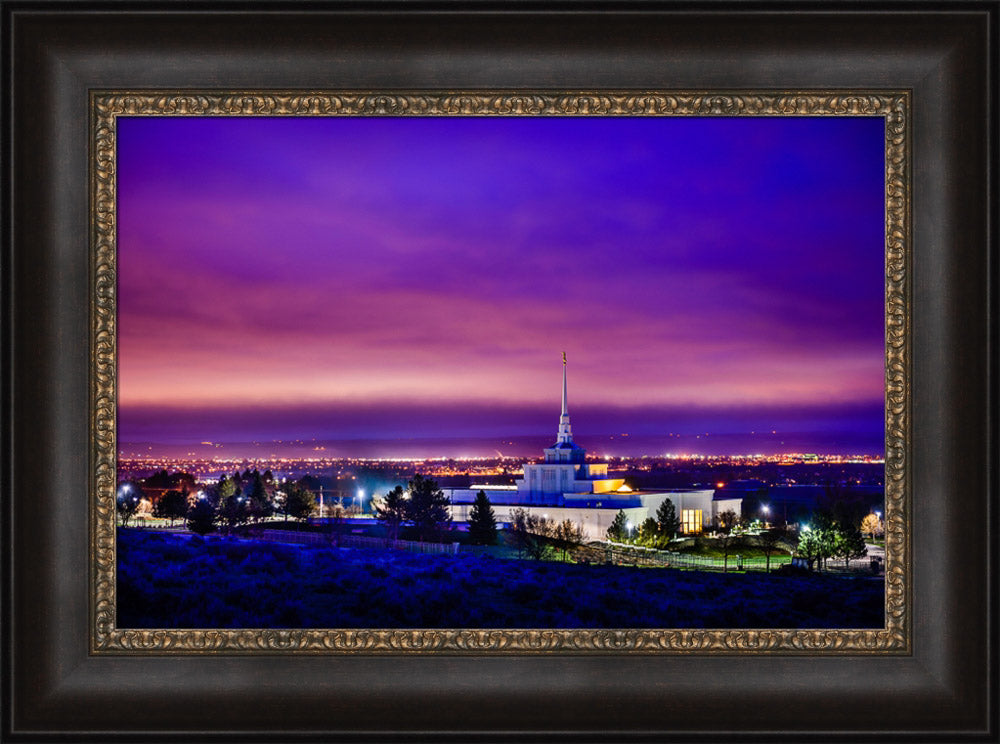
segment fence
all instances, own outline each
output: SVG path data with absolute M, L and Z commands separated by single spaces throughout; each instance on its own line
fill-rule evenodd
M 631 564 L 643 566 L 661 566 L 707 570 L 766 570 L 768 563 L 765 557 L 745 557 L 735 553 L 730 555 L 728 559 L 693 554 L 664 551 L 646 547 L 607 542 L 604 546 L 605 560 L 609 562 Z M 775 554 L 770 557 L 770 566 L 772 570 L 791 560 L 788 556 Z
M 730 555 L 727 562 L 724 558 L 678 553 L 668 553 L 670 565 L 680 568 L 694 568 L 706 570 L 722 570 L 726 568 L 730 570 L 754 570 L 763 571 L 767 569 L 769 563 L 765 557 L 744 557 L 738 554 Z M 772 555 L 769 564 L 772 570 L 791 560 L 788 555 Z
M 720 557 L 665 551 L 644 547 L 607 542 L 590 544 L 589 560 L 600 560 L 598 544 L 603 547 L 603 562 L 643 566 L 659 566 L 718 571 L 766 571 L 768 566 L 767 558 L 761 556 L 747 557 L 734 552 L 727 560 Z M 874 555 L 850 560 L 846 566 L 843 559 L 829 558 L 821 569 L 824 573 L 843 574 L 879 574 L 883 569 L 883 556 Z M 784 564 L 793 562 L 809 564 L 802 559 L 794 559 L 786 554 L 775 554 L 770 557 L 770 570 L 775 570 Z
M 334 535 L 318 532 L 302 532 L 287 530 L 262 530 L 259 534 L 258 539 L 285 543 L 378 549 L 390 549 L 423 554 L 444 554 L 453 555 L 459 553 L 459 543 L 431 543 L 399 540 L 391 541 L 383 538 L 346 534 Z

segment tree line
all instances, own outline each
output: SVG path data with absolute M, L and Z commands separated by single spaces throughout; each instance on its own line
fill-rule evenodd
M 815 514 L 811 524 L 802 527 L 799 532 L 797 553 L 808 561 L 811 569 L 815 565 L 818 570 L 824 570 L 828 559 L 844 559 L 846 569 L 849 565 L 850 560 L 865 557 L 867 553 L 867 547 L 861 529 L 851 522 L 839 520 L 827 512 L 821 511 Z
M 451 528 L 450 500 L 438 486 L 436 482 L 417 474 L 408 483 L 406 488 L 398 485 L 381 498 L 374 500 L 373 504 L 376 520 L 386 528 L 386 540 L 395 541 L 399 539 L 401 529 L 405 526 L 411 527 L 418 540 L 423 541 L 435 540 L 440 541 Z
M 850 508 L 854 504 L 842 505 L 833 499 L 820 506 L 812 515 L 811 524 L 801 527 L 797 535 L 784 527 L 767 527 L 759 522 L 742 519 L 731 509 L 716 515 L 716 535 L 710 539 L 713 546 L 723 555 L 723 569 L 727 570 L 729 557 L 746 548 L 756 548 L 766 556 L 766 571 L 770 569 L 771 556 L 786 547 L 808 561 L 810 569 L 825 570 L 828 559 L 842 559 L 848 567 L 850 561 L 868 555 L 864 534 L 870 534 L 872 538 L 884 533 L 884 527 L 878 515 L 872 513 L 859 520 Z M 674 505 L 668 498 L 659 506 L 655 518 L 648 518 L 637 527 L 629 526 L 624 511 L 619 511 L 606 534 L 608 541 L 659 549 L 665 549 L 676 536 L 680 526 Z
M 661 549 L 666 547 L 669 542 L 675 538 L 680 527 L 680 522 L 673 502 L 669 499 L 665 499 L 657 509 L 655 518 L 650 517 L 645 520 L 634 530 L 629 527 L 624 511 L 620 510 L 606 532 L 607 539 L 612 542 L 631 543 L 646 547 Z
M 193 491 L 194 480 L 187 474 L 168 475 L 165 470 L 155 474 L 141 483 L 129 482 L 120 485 L 116 504 L 119 517 L 123 526 L 128 526 L 146 495 L 143 486 L 160 490 L 167 488 L 153 503 L 152 516 L 169 520 L 171 525 L 181 519 L 193 533 L 203 535 L 218 531 L 233 534 L 249 523 L 256 524 L 277 514 L 304 521 L 314 513 L 317 507 L 316 497 L 305 485 L 304 480 L 281 484 L 276 483 L 270 470 L 263 472 L 247 469 L 244 473 L 234 472 L 232 476 L 223 475 L 216 484 Z

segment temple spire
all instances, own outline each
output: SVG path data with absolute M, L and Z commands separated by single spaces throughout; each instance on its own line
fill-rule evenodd
M 566 353 L 564 350 L 563 355 L 563 373 L 562 396 L 562 406 L 557 437 L 557 444 L 562 443 L 568 443 L 572 444 L 572 436 L 568 411 L 567 394 L 567 370 Z
M 562 351 L 563 363 L 563 375 L 562 398 L 562 403 L 561 416 L 568 416 L 567 399 L 567 365 L 566 352 Z

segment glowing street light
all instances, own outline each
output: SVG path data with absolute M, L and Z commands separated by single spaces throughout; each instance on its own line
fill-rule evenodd
M 357 498 L 360 510 L 363 512 L 364 508 L 364 504 L 365 492 L 363 489 L 358 489 L 357 494 Z

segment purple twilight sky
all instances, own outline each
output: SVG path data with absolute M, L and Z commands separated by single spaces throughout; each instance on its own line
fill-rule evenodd
M 739 432 L 790 427 L 800 431 L 849 430 L 880 440 L 883 423 L 884 210 L 883 123 L 880 118 L 172 118 L 120 118 L 118 134 L 119 299 L 119 440 L 160 442 L 537 435 L 556 432 L 563 349 L 569 358 L 570 408 L 577 437 L 589 433 Z

